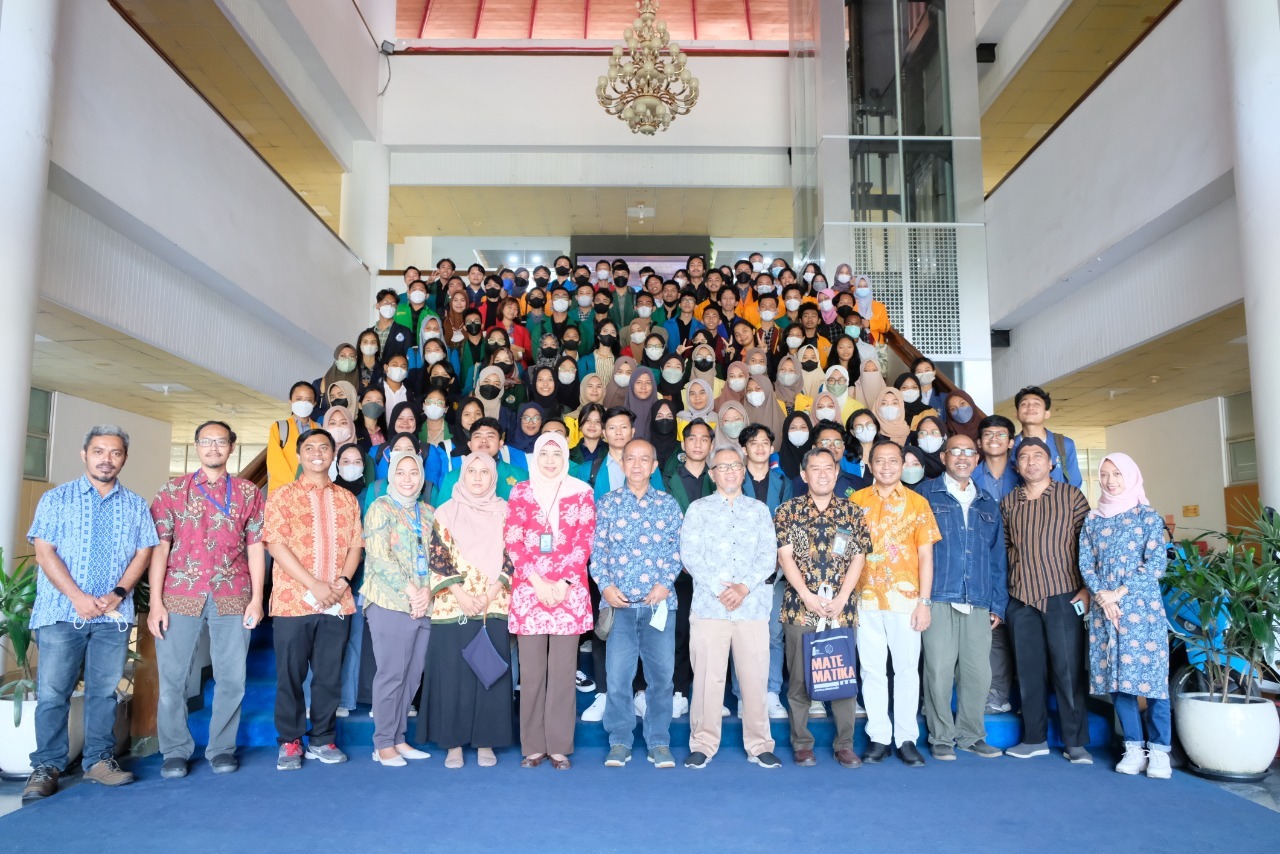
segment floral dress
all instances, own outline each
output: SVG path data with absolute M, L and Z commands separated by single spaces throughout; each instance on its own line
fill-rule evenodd
M 1112 625 L 1095 599 L 1088 615 L 1090 692 L 1098 695 L 1120 693 L 1159 699 L 1168 698 L 1169 642 L 1164 608 L 1159 582 L 1168 562 L 1163 536 L 1164 520 L 1150 505 L 1141 505 L 1109 518 L 1088 516 L 1080 537 L 1079 569 L 1092 594 L 1126 585 L 1128 592 L 1119 602 L 1121 616 L 1118 628 Z
M 596 518 L 595 504 L 591 492 L 584 492 L 559 500 L 559 527 L 554 536 L 552 553 L 542 554 L 540 547 L 542 534 L 549 531 L 544 513 L 535 500 L 530 483 L 520 483 L 514 488 L 508 501 L 508 513 L 503 535 L 508 556 L 513 568 L 509 623 L 510 633 L 518 635 L 575 635 L 591 630 L 594 626 L 588 586 L 587 564 L 590 556 Z M 549 581 L 569 580 L 570 584 L 564 600 L 554 607 L 544 606 L 537 597 L 530 578 L 532 572 Z

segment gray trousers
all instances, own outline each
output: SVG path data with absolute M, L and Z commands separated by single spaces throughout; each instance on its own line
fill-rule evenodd
M 157 716 L 159 748 L 165 758 L 189 759 L 195 750 L 195 745 L 188 726 L 187 689 L 195 652 L 202 628 L 208 624 L 213 672 L 215 684 L 206 758 L 234 753 L 245 687 L 246 660 L 251 631 L 243 627 L 243 613 L 219 616 L 212 596 L 207 596 L 201 617 L 191 617 L 170 612 L 168 632 L 155 643 L 160 689 Z
M 988 699 L 993 705 L 1001 705 L 1009 702 L 1012 695 L 1015 667 L 1012 642 L 1007 626 L 1003 622 L 992 632 L 990 657 L 991 679 L 991 687 Z
M 924 706 L 930 745 L 970 745 L 985 738 L 985 705 L 991 684 L 990 654 L 992 634 L 989 610 L 975 607 L 969 614 L 962 614 L 948 603 L 934 602 L 931 607 L 931 625 L 923 633 L 924 683 Z M 953 716 L 951 706 L 953 687 L 955 687 L 957 714 Z
M 375 749 L 387 749 L 404 742 L 408 711 L 420 684 L 425 665 L 431 626 L 429 615 L 415 619 L 405 612 L 387 609 L 369 602 L 365 612 L 373 643 L 376 668 L 372 689 L 373 697 L 372 709 L 375 726 L 373 740 Z

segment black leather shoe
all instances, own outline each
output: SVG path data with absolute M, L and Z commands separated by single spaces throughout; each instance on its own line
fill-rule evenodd
M 876 764 L 881 762 L 889 755 L 890 749 L 888 745 L 878 743 L 874 742 L 870 742 L 867 752 L 863 755 L 863 762 L 866 763 Z
M 909 742 L 898 747 L 897 752 L 898 756 L 903 763 L 909 767 L 924 767 L 925 761 L 914 744 Z
M 233 773 L 238 770 L 238 761 L 235 755 L 231 753 L 222 753 L 217 755 L 210 760 L 210 764 L 214 773 L 219 774 Z

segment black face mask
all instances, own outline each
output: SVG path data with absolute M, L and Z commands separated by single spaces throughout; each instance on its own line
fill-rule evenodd
M 330 407 L 341 406 L 346 406 L 347 402 L 345 398 L 339 397 L 335 397 L 330 400 Z
M 514 363 L 498 362 L 494 362 L 495 366 L 499 368 L 506 375 L 510 375 L 514 370 Z
M 713 359 L 701 358 L 694 360 L 694 366 L 699 370 L 704 372 L 712 369 L 714 364 Z
M 555 272 L 558 277 L 563 277 L 568 275 L 571 271 L 569 267 L 563 265 L 559 265 L 555 267 Z
M 533 280 L 536 286 L 541 288 L 545 288 L 549 282 L 548 278 L 544 276 L 535 276 Z
M 363 415 L 371 419 L 375 419 L 379 417 L 384 413 L 385 409 L 383 404 L 376 402 L 369 402 L 362 406 L 361 411 Z
M 740 272 L 736 274 L 736 282 L 741 285 L 748 284 L 751 280 L 751 273 L 745 272 Z
M 546 298 L 542 296 L 532 296 L 527 299 L 528 305 L 532 308 L 540 310 L 546 306 Z
M 610 310 L 610 305 L 606 304 L 596 303 L 595 306 L 595 313 L 598 315 L 607 315 Z
M 491 287 L 485 289 L 486 296 L 491 300 L 497 300 L 502 292 L 501 288 Z
M 672 435 L 675 431 L 675 423 L 674 419 L 659 419 L 653 423 L 653 428 L 654 432 L 660 435 Z
M 580 346 L 580 340 L 569 339 L 562 342 L 562 345 L 565 350 L 573 352 L 577 352 Z
M 452 382 L 451 378 L 447 376 L 439 376 L 433 377 L 429 380 L 429 387 L 435 389 L 446 390 L 451 386 Z
M 542 357 L 546 359 L 554 358 L 558 351 L 557 347 L 542 347 L 540 351 Z
M 815 360 L 803 360 L 801 363 L 802 370 L 809 372 L 816 371 L 819 366 L 818 362 Z
M 523 288 L 527 288 L 529 280 L 527 276 L 517 276 L 515 280 L 518 287 Z
M 628 286 L 629 278 L 625 275 L 616 275 L 613 280 L 616 287 L 620 289 Z
M 470 334 L 474 335 L 479 333 L 481 329 L 481 324 L 476 321 L 470 321 L 465 324 L 465 328 Z
M 578 275 L 574 280 L 576 285 L 580 287 L 583 286 L 590 285 L 591 282 L 590 277 L 583 275 Z
M 606 347 L 612 347 L 617 343 L 618 339 L 616 335 L 605 334 L 598 336 L 599 343 Z
M 488 385 L 481 385 L 478 390 L 481 397 L 487 400 L 495 400 L 499 395 L 501 390 L 498 386 Z
M 849 305 L 842 305 L 836 308 L 838 317 L 845 318 L 850 317 L 854 312 L 854 308 Z

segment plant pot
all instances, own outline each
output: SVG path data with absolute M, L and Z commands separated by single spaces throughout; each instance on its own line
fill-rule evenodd
M 1265 777 L 1280 745 L 1280 721 L 1275 704 L 1263 698 L 1229 695 L 1225 704 L 1220 694 L 1193 692 L 1177 695 L 1174 706 L 1174 717 L 1179 737 L 1188 757 L 1191 770 L 1204 776 L 1232 780 L 1257 780 Z
M 30 699 L 24 703 L 21 724 L 16 729 L 13 724 L 13 700 L 0 700 L 0 774 L 16 777 L 24 777 L 31 772 L 30 754 L 36 750 L 35 701 Z M 70 699 L 68 730 L 69 761 L 76 759 L 82 753 L 84 744 L 84 697 L 82 692 L 76 691 Z

